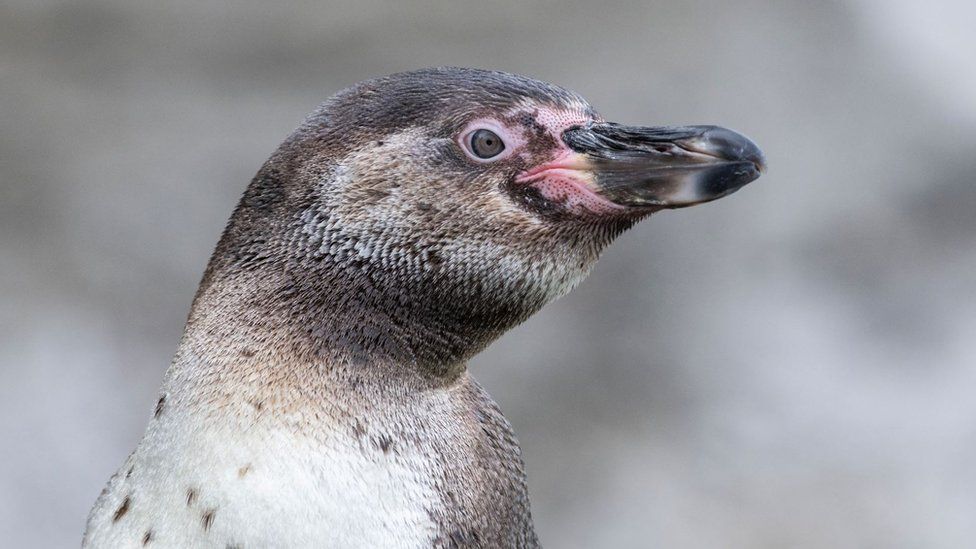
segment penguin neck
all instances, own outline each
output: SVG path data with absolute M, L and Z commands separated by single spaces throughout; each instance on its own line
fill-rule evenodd
M 466 371 L 466 361 L 517 320 L 488 322 L 465 315 L 460 309 L 441 307 L 443 300 L 418 299 L 409 287 L 395 292 L 377 282 L 378 277 L 352 271 L 345 266 L 327 269 L 304 266 L 288 270 L 257 269 L 239 277 L 238 273 L 209 270 L 194 301 L 177 361 L 208 370 L 210 381 L 254 377 L 254 368 L 260 367 L 261 377 L 292 381 L 296 384 L 314 384 L 316 380 L 333 385 L 340 381 L 357 387 L 370 386 L 387 393 L 424 389 L 451 384 Z M 456 314 L 444 316 L 448 309 Z

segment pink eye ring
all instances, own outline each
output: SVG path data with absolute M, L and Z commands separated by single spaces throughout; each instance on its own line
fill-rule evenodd
M 526 144 L 524 136 L 518 131 L 514 131 L 505 124 L 491 118 L 480 118 L 469 122 L 463 130 L 457 135 L 456 142 L 468 158 L 479 163 L 487 163 L 496 162 L 509 157 Z

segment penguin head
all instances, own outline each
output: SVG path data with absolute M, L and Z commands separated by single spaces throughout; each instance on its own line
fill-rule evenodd
M 272 270 L 283 295 L 321 305 L 323 313 L 340 301 L 399 325 L 423 326 L 417 333 L 434 333 L 446 351 L 435 355 L 438 360 L 461 361 L 580 281 L 614 237 L 654 211 L 693 205 L 729 194 L 757 177 L 765 165 L 758 147 L 740 134 L 714 126 L 640 127 L 608 123 L 578 94 L 548 83 L 502 72 L 438 67 L 366 81 L 337 94 L 307 118 L 258 173 L 238 207 L 218 251 L 226 268 Z M 415 357 L 431 339 L 404 343 Z

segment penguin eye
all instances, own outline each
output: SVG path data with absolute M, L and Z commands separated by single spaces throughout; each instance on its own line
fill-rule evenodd
M 490 130 L 481 128 L 471 133 L 468 141 L 469 147 L 472 153 L 479 158 L 484 159 L 489 159 L 498 155 L 505 150 L 505 145 L 501 138 L 494 132 Z

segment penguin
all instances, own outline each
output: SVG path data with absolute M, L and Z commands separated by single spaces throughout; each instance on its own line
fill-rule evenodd
M 605 121 L 580 95 L 558 86 L 509 73 L 465 68 L 431 68 L 364 81 L 334 95 L 308 116 L 259 169 L 233 212 L 199 284 L 179 347 L 165 377 L 143 438 L 99 496 L 88 517 L 84 548 L 166 547 L 264 548 L 269 547 L 539 547 L 532 520 L 521 451 L 509 422 L 466 368 L 467 361 L 499 336 L 578 284 L 616 236 L 654 212 L 713 200 L 736 191 L 763 173 L 766 161 L 757 145 L 739 133 L 715 126 L 639 127 Z

